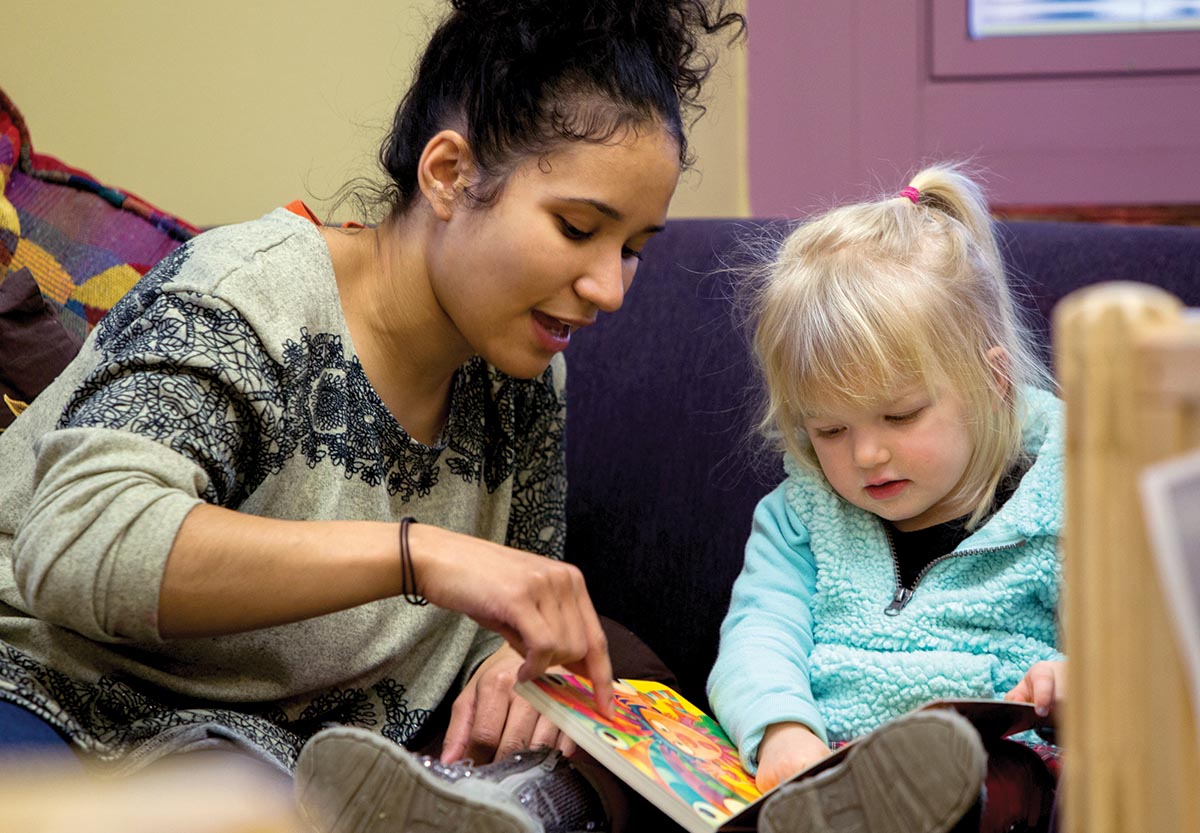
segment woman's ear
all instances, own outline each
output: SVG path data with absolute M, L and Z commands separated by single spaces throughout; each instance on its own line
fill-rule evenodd
M 437 217 L 442 220 L 449 220 L 453 212 L 454 203 L 470 180 L 472 161 L 469 146 L 465 138 L 458 131 L 446 129 L 436 134 L 427 143 L 418 162 L 417 175 L 418 186 Z
M 1008 402 L 1011 394 L 1011 379 L 1009 355 L 1006 349 L 1002 346 L 997 345 L 990 348 L 985 355 L 992 372 L 994 386 L 1000 401 Z

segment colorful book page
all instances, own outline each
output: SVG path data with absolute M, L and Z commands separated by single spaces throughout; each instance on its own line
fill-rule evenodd
M 738 813 L 761 796 L 751 776 L 743 769 L 736 749 L 715 721 L 673 690 L 658 683 L 634 680 L 615 681 L 616 719 L 610 722 L 595 711 L 591 685 L 586 679 L 564 674 L 549 674 L 532 682 L 550 697 L 573 711 L 610 748 L 661 788 L 675 795 L 702 817 L 718 824 Z

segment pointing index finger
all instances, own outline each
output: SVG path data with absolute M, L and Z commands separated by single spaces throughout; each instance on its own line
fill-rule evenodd
M 593 650 L 586 659 L 587 670 L 593 686 L 593 694 L 597 708 L 601 715 L 610 720 L 615 717 L 614 694 L 611 663 L 606 647 L 602 643 L 599 650 Z

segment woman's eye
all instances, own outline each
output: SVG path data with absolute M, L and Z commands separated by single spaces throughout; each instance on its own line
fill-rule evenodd
M 569 239 L 574 240 L 584 240 L 590 237 L 591 233 L 578 228 L 564 218 L 559 217 L 559 221 L 562 233 Z
M 622 256 L 624 259 L 628 259 L 632 258 L 641 261 L 643 256 L 641 252 L 628 247 L 622 247 Z

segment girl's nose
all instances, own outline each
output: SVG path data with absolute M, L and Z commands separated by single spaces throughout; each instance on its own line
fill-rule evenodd
M 854 447 L 854 455 L 855 463 L 859 468 L 868 469 L 881 465 L 890 459 L 890 452 L 885 444 L 871 433 L 856 435 Z

